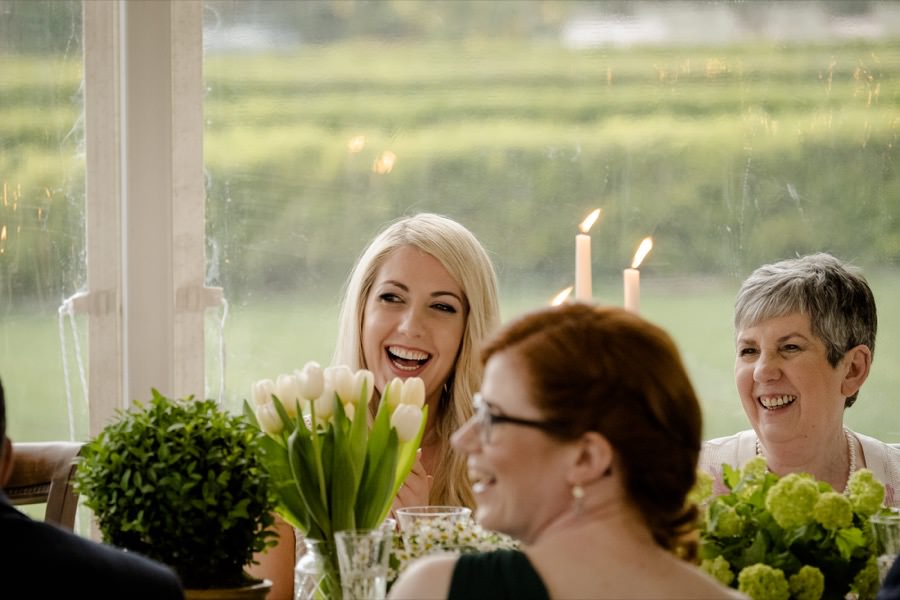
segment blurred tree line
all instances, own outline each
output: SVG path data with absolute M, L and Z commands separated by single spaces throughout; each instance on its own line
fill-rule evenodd
M 753 44 L 718 48 L 674 47 L 566 49 L 558 41 L 559 28 L 575 14 L 595 8 L 627 15 L 637 3 L 552 0 L 260 2 L 223 0 L 206 3 L 209 29 L 250 22 L 296 31 L 301 44 L 280 51 L 208 54 L 203 68 L 209 92 L 205 103 L 209 279 L 235 295 L 316 285 L 333 291 L 373 232 L 400 215 L 425 210 L 447 213 L 471 227 L 492 253 L 503 281 L 511 285 L 534 280 L 554 289 L 570 284 L 576 224 L 595 206 L 605 211 L 594 231 L 595 277 L 617 278 L 643 236 L 654 235 L 658 244 L 643 269 L 652 275 L 741 277 L 761 262 L 821 249 L 861 263 L 900 267 L 900 179 L 896 154 L 900 81 L 900 41 L 834 41 L 828 44 Z M 83 194 L 80 109 L 79 14 L 75 2 L 0 0 L 0 51 L 4 52 L 0 85 L 0 174 L 4 185 L 0 217 L 0 294 L 4 303 L 60 300 L 44 294 L 83 269 Z M 849 14 L 868 9 L 868 2 L 831 2 L 828 9 Z M 764 3 L 739 3 L 734 10 L 755 11 Z M 388 152 L 395 160 L 389 170 L 377 168 Z M 40 47 L 63 57 L 33 55 Z M 29 41 L 42 29 L 43 46 Z
M 333 289 L 371 234 L 399 215 L 428 210 L 450 214 L 470 226 L 493 252 L 503 280 L 512 284 L 535 280 L 547 288 L 569 285 L 576 224 L 597 205 L 605 211 L 594 231 L 595 277 L 617 279 L 643 237 L 653 235 L 658 242 L 645 271 L 670 276 L 704 275 L 741 278 L 762 261 L 826 249 L 862 263 L 900 265 L 900 191 L 896 155 L 899 48 L 897 44 L 783 48 L 760 45 L 715 50 L 681 49 L 575 51 L 496 41 L 465 49 L 453 44 L 383 46 L 359 42 L 309 49 L 295 55 L 208 60 L 206 163 L 208 167 L 210 238 L 222 281 L 230 290 L 291 289 L 303 281 Z M 389 173 L 380 173 L 375 167 L 386 151 L 396 159 Z M 358 150 L 347 149 L 356 137 L 366 141 Z

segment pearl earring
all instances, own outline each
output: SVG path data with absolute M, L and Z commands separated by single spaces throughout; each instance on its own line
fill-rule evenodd
M 572 496 L 574 500 L 574 507 L 576 515 L 580 514 L 582 510 L 583 500 L 585 494 L 584 489 L 581 485 L 577 484 L 572 487 L 571 492 Z

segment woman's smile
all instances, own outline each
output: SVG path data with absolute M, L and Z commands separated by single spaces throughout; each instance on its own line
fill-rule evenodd
M 388 359 L 401 376 L 415 376 L 419 370 L 425 367 L 432 355 L 425 351 L 394 345 L 385 348 Z
M 392 252 L 378 269 L 364 306 L 362 344 L 366 367 L 374 373 L 376 389 L 383 391 L 386 384 L 395 377 L 421 377 L 425 383 L 427 403 L 435 407 L 445 383 L 452 373 L 463 337 L 468 307 L 464 292 L 440 261 L 433 256 L 413 246 L 404 246 Z

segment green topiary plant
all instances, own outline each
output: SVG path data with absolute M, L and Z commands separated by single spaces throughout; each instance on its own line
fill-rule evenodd
M 148 406 L 138 402 L 132 411 L 120 411 L 120 418 L 85 445 L 76 474 L 76 486 L 95 515 L 104 541 L 168 564 L 178 572 L 186 588 L 200 589 L 244 586 L 254 581 L 243 569 L 253 560 L 253 554 L 273 545 L 275 498 L 267 471 L 261 459 L 260 434 L 242 418 L 221 411 L 213 400 L 196 401 L 191 397 L 180 400 L 168 399 L 155 390 Z

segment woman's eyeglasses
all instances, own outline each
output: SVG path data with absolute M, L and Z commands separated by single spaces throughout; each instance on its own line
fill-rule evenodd
M 496 425 L 505 423 L 535 428 L 547 432 L 559 432 L 561 428 L 561 423 L 547 420 L 531 420 L 492 413 L 489 403 L 485 401 L 481 393 L 477 393 L 473 396 L 475 411 L 473 419 L 479 429 L 482 445 L 490 444 L 492 428 Z

